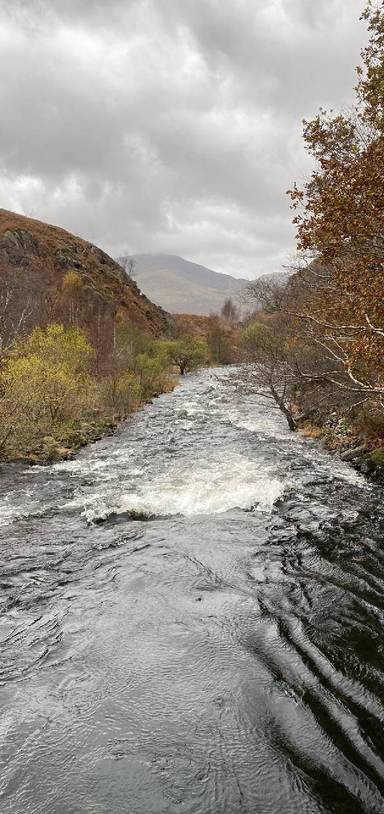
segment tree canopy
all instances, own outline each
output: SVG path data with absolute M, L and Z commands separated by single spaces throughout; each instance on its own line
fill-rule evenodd
M 268 332 L 257 327 L 250 347 L 250 334 L 245 337 L 248 355 L 262 370 L 262 378 L 279 393 L 284 392 L 284 406 L 289 402 L 310 411 L 343 411 L 356 419 L 362 410 L 384 414 L 384 0 L 377 3 L 369 2 L 362 16 L 368 25 L 369 41 L 357 71 L 355 103 L 348 113 L 328 112 L 322 109 L 311 121 L 304 121 L 304 142 L 315 163 L 313 173 L 302 186 L 295 185 L 290 192 L 297 234 L 299 264 L 285 286 L 251 287 L 254 300 L 263 303 L 265 317 L 269 315 Z M 279 376 L 280 388 L 276 388 L 271 378 Z
M 298 249 L 309 262 L 317 259 L 316 267 L 312 266 L 311 282 L 312 290 L 302 314 L 311 328 L 314 338 L 323 342 L 328 355 L 343 366 L 351 388 L 375 394 L 380 399 L 384 395 L 384 89 L 384 3 L 369 3 L 362 16 L 367 21 L 370 34 L 369 45 L 362 51 L 362 64 L 358 69 L 355 105 L 349 114 L 330 114 L 322 110 L 312 121 L 304 122 L 304 139 L 308 150 L 316 160 L 317 165 L 307 183 L 301 188 L 295 186 L 290 193 L 295 211 L 294 223 L 297 227 Z

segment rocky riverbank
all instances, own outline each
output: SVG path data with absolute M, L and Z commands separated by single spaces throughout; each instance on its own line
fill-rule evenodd
M 141 402 L 131 413 L 120 417 L 104 415 L 99 411 L 94 410 L 87 421 L 83 421 L 71 428 L 61 429 L 55 434 L 43 436 L 28 447 L 22 450 L 16 450 L 7 456 L 0 456 L 0 463 L 22 463 L 26 465 L 47 465 L 64 460 L 72 460 L 82 448 L 103 438 L 114 434 L 118 427 L 146 405 L 150 403 L 164 392 L 171 392 L 179 381 L 175 374 L 167 379 L 163 391 L 156 393 L 153 397 Z
M 75 457 L 80 449 L 106 436 L 113 434 L 120 422 L 111 418 L 90 423 L 83 422 L 77 429 L 69 430 L 63 435 L 61 434 L 56 437 L 50 435 L 42 437 L 38 443 L 23 451 L 16 452 L 10 457 L 6 458 L 3 462 L 19 462 L 28 465 L 46 465 L 63 460 L 69 460 Z
M 304 436 L 320 440 L 321 445 L 330 452 L 338 455 L 343 460 L 369 479 L 384 484 L 384 439 L 371 437 L 363 431 L 358 430 L 343 417 L 332 414 L 323 425 L 319 425 L 306 422 L 299 429 Z

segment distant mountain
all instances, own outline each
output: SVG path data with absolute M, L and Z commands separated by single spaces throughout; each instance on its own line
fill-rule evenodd
M 216 272 L 201 265 L 186 260 L 178 256 L 161 254 L 140 254 L 140 255 L 120 257 L 116 260 L 128 273 L 130 260 L 134 261 L 135 265 L 132 275 L 146 296 L 169 312 L 190 314 L 207 315 L 212 312 L 220 312 L 225 299 L 230 296 L 236 304 L 242 290 L 248 284 L 247 280 Z

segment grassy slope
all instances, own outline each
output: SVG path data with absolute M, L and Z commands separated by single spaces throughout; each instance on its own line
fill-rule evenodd
M 6 285 L 14 289 L 20 305 L 23 301 L 30 304 L 42 303 L 55 296 L 62 286 L 65 273 L 73 269 L 79 276 L 90 300 L 112 311 L 117 309 L 146 333 L 160 335 L 167 330 L 168 316 L 162 309 L 151 302 L 127 276 L 116 262 L 96 246 L 60 228 L 24 216 L 0 209 L 0 289 Z M 35 312 L 28 327 L 38 324 L 38 316 Z

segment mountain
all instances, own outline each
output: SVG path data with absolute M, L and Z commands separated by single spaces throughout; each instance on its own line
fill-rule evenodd
M 159 336 L 167 332 L 170 318 L 159 306 L 155 305 L 144 295 L 116 262 L 98 247 L 60 228 L 0 208 L 0 341 L 5 343 L 21 330 L 28 331 L 38 325 L 42 326 L 54 321 L 80 325 L 86 328 L 95 346 L 102 356 L 108 353 L 114 340 L 114 329 L 116 316 L 132 321 L 144 332 Z
M 176 255 L 154 254 L 138 254 L 140 255 L 119 257 L 116 261 L 128 272 L 130 259 L 134 261 L 133 277 L 148 297 L 171 313 L 181 313 L 207 315 L 212 312 L 220 312 L 225 299 L 229 296 L 236 302 L 241 291 L 249 281 L 219 273 L 198 264 L 186 260 Z

